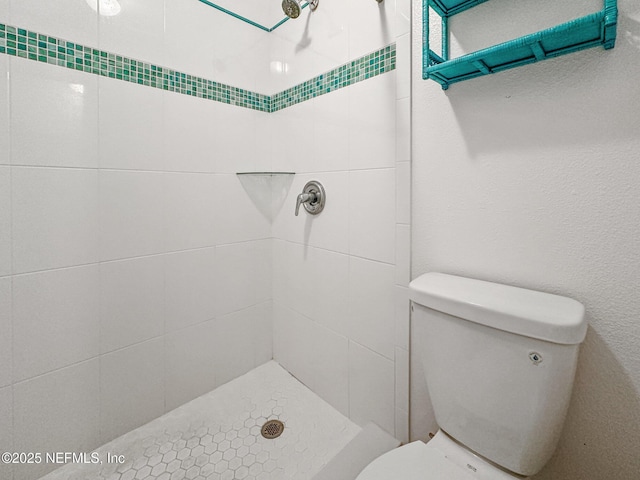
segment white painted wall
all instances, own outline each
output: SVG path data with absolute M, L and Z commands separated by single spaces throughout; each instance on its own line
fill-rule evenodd
M 372 420 L 400 439 L 408 439 L 408 304 L 406 287 L 409 279 L 409 62 L 410 1 L 376 3 L 372 0 L 323 0 L 315 14 L 304 13 L 298 20 L 286 23 L 275 32 L 270 59 L 288 68 L 273 75 L 272 92 L 279 91 L 397 41 L 398 69 L 272 114 L 267 124 L 273 169 L 297 172 L 282 208 L 275 212 L 273 225 L 274 247 L 274 358 L 328 402 L 361 425 Z M 327 208 L 315 218 L 301 211 L 299 218 L 294 216 L 295 199 L 307 181 L 314 179 L 323 183 L 327 193 Z
M 420 2 L 414 2 L 413 41 L 413 208 L 412 265 L 414 277 L 428 271 L 439 271 L 542 290 L 575 298 L 585 304 L 590 328 L 581 353 L 574 393 L 565 427 L 557 453 L 536 480 L 636 479 L 640 468 L 640 321 L 640 196 L 638 185 L 640 178 L 640 82 L 640 7 L 637 1 L 621 0 L 617 44 L 614 50 L 594 49 L 454 85 L 446 93 L 434 82 L 421 80 L 421 29 Z M 520 11 L 508 7 L 509 0 L 493 0 L 480 9 L 464 36 L 482 41 L 502 25 L 530 25 L 536 10 L 553 11 L 555 2 L 545 0 Z M 433 422 L 431 414 L 423 415 L 417 402 L 412 404 L 412 435 L 422 437 Z M 575 3 L 577 10 L 584 9 L 583 1 Z
M 268 219 L 253 205 L 234 172 L 263 168 L 261 146 L 255 142 L 258 125 L 268 114 L 16 58 L 0 55 L 0 450 L 33 452 L 88 451 L 271 359 L 271 227 Z M 121 0 L 122 14 L 108 19 L 99 18 L 84 0 L 0 1 L 0 21 L 119 53 L 234 85 L 261 91 L 256 60 L 268 52 L 264 33 L 193 0 Z M 56 465 L 16 466 L 15 480 L 36 478 Z M 0 478 L 11 479 L 12 469 L 0 464 Z

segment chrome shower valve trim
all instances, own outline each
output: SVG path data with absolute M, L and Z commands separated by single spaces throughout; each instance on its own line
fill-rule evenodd
M 310 215 L 317 215 L 324 209 L 326 198 L 325 190 L 320 182 L 316 181 L 310 181 L 305 186 L 302 193 L 297 196 L 295 214 L 297 217 L 298 215 L 301 204 Z

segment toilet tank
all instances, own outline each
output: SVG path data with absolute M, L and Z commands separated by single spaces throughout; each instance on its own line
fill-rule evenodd
M 536 474 L 553 454 L 560 436 L 571 394 L 579 348 L 587 329 L 583 305 L 569 298 L 493 283 L 438 273 L 428 273 L 411 282 L 412 318 L 412 344 L 418 351 L 411 355 L 420 360 L 438 426 L 457 441 L 476 453 L 515 473 L 527 476 Z M 412 405 L 412 409 L 420 409 L 420 405 Z

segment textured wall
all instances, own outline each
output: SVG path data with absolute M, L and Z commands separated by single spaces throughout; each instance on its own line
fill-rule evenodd
M 558 452 L 535 480 L 636 479 L 640 468 L 640 288 L 640 161 L 640 6 L 637 1 L 619 1 L 620 14 L 617 47 L 611 51 L 594 49 L 487 77 L 456 84 L 444 93 L 435 82 L 420 80 L 421 19 L 418 2 L 414 2 L 413 42 L 413 256 L 412 265 L 414 277 L 428 271 L 440 271 L 537 289 L 573 297 L 586 305 L 590 328 L 581 354 L 572 402 Z M 505 0 L 495 0 L 472 12 L 462 21 L 467 27 L 460 45 L 472 37 L 481 44 L 503 25 L 535 25 L 534 8 L 518 11 Z M 534 2 L 537 10 L 548 12 L 556 8 L 553 1 Z M 592 3 L 576 2 L 578 14 Z M 416 414 L 414 418 L 429 424 L 429 415 Z

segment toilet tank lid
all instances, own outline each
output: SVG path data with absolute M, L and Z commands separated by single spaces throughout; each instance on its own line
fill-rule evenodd
M 587 328 L 584 305 L 570 298 L 511 286 L 434 272 L 419 276 L 409 284 L 410 298 L 413 302 L 435 310 L 477 323 L 512 333 L 561 344 L 579 344 L 584 340 Z

